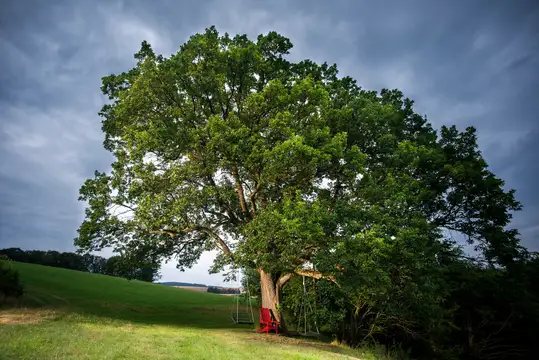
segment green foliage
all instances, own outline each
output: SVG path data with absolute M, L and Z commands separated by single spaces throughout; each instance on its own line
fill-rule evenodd
M 0 293 L 1 299 L 0 306 L 4 302 L 6 298 L 11 297 L 16 299 L 20 298 L 23 294 L 23 288 L 19 281 L 19 274 L 17 270 L 8 265 L 6 261 L 2 260 L 0 262 Z
M 384 90 L 379 94 L 361 89 L 352 78 L 338 78 L 336 66 L 320 65 L 308 60 L 293 64 L 284 58 L 292 46 L 289 40 L 273 32 L 259 36 L 255 43 L 242 34 L 231 38 L 212 27 L 202 34 L 193 35 L 171 58 L 157 56 L 146 41 L 136 55 L 137 65 L 126 73 L 104 77 L 102 91 L 112 101 L 101 110 L 106 147 L 116 158 L 111 175 L 98 172 L 82 186 L 80 199 L 87 202 L 86 219 L 81 225 L 76 243 L 82 250 L 89 251 L 110 247 L 126 252 L 141 254 L 152 259 L 178 257 L 178 268 L 190 267 L 206 249 L 223 248 L 226 256 L 216 264 L 215 271 L 230 263 L 261 267 L 278 274 L 295 270 L 298 259 L 316 260 L 357 234 L 375 231 L 379 240 L 393 246 L 387 239 L 403 226 L 427 236 L 430 243 L 442 238 L 442 229 L 461 231 L 492 263 L 509 264 L 520 255 L 515 230 L 506 230 L 512 211 L 520 209 L 511 192 L 504 192 L 502 181 L 489 172 L 477 148 L 475 129 L 469 128 L 463 132 L 443 126 L 439 136 L 424 119 L 413 111 L 413 102 L 396 90 Z
M 476 266 L 467 262 L 456 262 L 448 266 L 444 275 L 450 292 L 446 302 L 456 307 L 452 318 L 455 326 L 445 339 L 446 344 L 458 344 L 461 357 L 477 359 L 501 358 L 508 359 L 526 359 L 535 357 L 536 353 L 535 344 L 538 336 L 528 330 L 539 327 L 539 294 L 536 290 L 536 282 L 539 277 L 538 256 L 532 254 L 510 271 L 503 269 L 488 268 Z
M 478 148 L 475 128 L 460 131 L 454 126 L 435 130 L 399 90 L 366 91 L 348 77 L 338 77 L 337 67 L 306 60 L 294 63 L 286 57 L 293 44 L 274 31 L 250 41 L 245 35 L 220 35 L 213 26 L 201 34 L 193 35 L 170 59 L 155 54 L 148 43 L 143 43 L 132 70 L 103 78 L 102 92 L 111 100 L 100 113 L 103 119 L 104 145 L 115 157 L 110 175 L 98 172 L 80 188 L 80 200 L 87 202 L 86 217 L 74 242 L 84 252 L 110 247 L 131 259 L 154 262 L 175 257 L 181 270 L 193 265 L 205 250 L 221 250 L 211 271 L 242 267 L 269 273 L 275 291 L 294 274 L 307 273 L 320 281 L 319 288 L 337 302 L 317 314 L 330 330 L 352 343 L 370 340 L 400 341 L 419 338 L 434 351 L 451 330 L 454 307 L 446 304 L 454 289 L 447 285 L 446 265 L 464 256 L 449 234 L 454 231 L 462 235 L 477 249 L 476 261 L 507 270 L 519 267 L 526 257 L 515 229 L 509 228 L 512 212 L 521 209 L 513 190 L 505 191 L 503 181 L 490 172 Z M 289 309 L 297 308 L 293 278 L 282 292 L 289 302 Z M 325 288 L 330 280 L 340 287 Z M 277 306 L 279 298 L 264 302 Z
M 104 267 L 105 271 L 104 273 L 108 275 L 125 278 L 129 280 L 135 279 L 141 281 L 152 282 L 156 281 L 160 278 L 159 271 L 160 265 L 146 261 L 147 262 L 135 261 L 131 259 L 123 256 L 113 256 L 106 260 Z

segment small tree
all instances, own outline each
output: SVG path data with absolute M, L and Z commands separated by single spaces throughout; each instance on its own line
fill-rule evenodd
M 158 280 L 160 278 L 159 269 L 159 264 L 148 261 L 141 261 L 132 259 L 125 256 L 121 256 L 113 256 L 107 259 L 105 266 L 105 274 L 112 276 L 125 278 L 130 280 L 134 279 L 142 281 L 151 282 Z
M 492 175 L 478 150 L 474 128 L 461 132 L 454 127 L 442 129 L 439 135 L 413 108 L 413 102 L 396 90 L 364 91 L 350 77 L 338 78 L 336 66 L 320 65 L 309 60 L 293 63 L 285 58 L 292 46 L 289 40 L 273 31 L 252 41 L 245 36 L 219 35 L 214 27 L 193 36 L 170 59 L 154 53 L 148 42 L 143 42 L 134 67 L 123 74 L 104 77 L 102 91 L 112 101 L 99 112 L 103 119 L 104 145 L 116 158 L 110 174 L 98 172 L 80 188 L 80 200 L 87 201 L 86 220 L 81 224 L 75 244 L 87 252 L 112 247 L 141 258 L 162 259 L 177 258 L 180 270 L 192 266 L 205 250 L 220 250 L 212 271 L 224 270 L 225 266 L 255 268 L 260 278 L 261 305 L 277 312 L 282 287 L 294 276 L 302 275 L 337 283 L 345 277 L 343 269 L 355 277 L 370 276 L 369 285 L 402 283 L 419 274 L 426 274 L 444 251 L 444 230 L 450 229 L 465 234 L 489 262 L 507 265 L 520 255 L 516 230 L 506 230 L 512 211 L 521 208 L 511 192 L 503 191 L 503 181 Z M 371 268 L 370 250 L 380 252 L 374 264 L 379 267 L 403 256 L 388 272 Z M 371 302 L 392 292 L 364 289 Z M 421 296 L 426 296 L 434 288 L 425 281 Z
M 18 299 L 23 295 L 23 288 L 19 281 L 19 275 L 18 271 L 12 268 L 4 261 L 0 261 L 0 306 L 8 297 L 12 297 Z

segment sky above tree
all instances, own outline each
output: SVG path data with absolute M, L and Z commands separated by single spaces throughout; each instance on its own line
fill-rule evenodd
M 73 239 L 83 216 L 84 204 L 77 201 L 80 185 L 97 170 L 109 171 L 112 158 L 102 147 L 101 119 L 96 115 L 105 100 L 100 91 L 101 77 L 131 69 L 142 40 L 147 40 L 157 52 L 169 57 L 193 34 L 214 24 L 221 33 L 246 33 L 251 37 L 274 30 L 291 39 L 294 46 L 289 57 L 294 60 L 309 58 L 317 62 L 337 63 L 341 75 L 353 76 L 365 89 L 398 88 L 415 101 L 417 112 L 427 115 L 434 127 L 455 124 L 461 129 L 469 125 L 477 127 L 480 147 L 493 172 L 505 180 L 508 188 L 514 188 L 525 209 L 514 216 L 513 226 L 520 230 L 523 244 L 532 250 L 539 250 L 539 191 L 536 186 L 539 173 L 539 130 L 537 92 L 539 80 L 539 4 L 533 1 L 455 1 L 442 4 L 429 1 L 342 1 L 337 3 L 324 1 L 202 1 L 198 2 L 96 1 L 92 2 L 9 0 L 0 5 L 0 145 L 0 248 L 73 250 Z M 163 279 L 212 284 L 222 284 L 220 275 L 208 275 L 207 270 L 214 254 L 203 255 L 198 265 L 184 273 L 179 273 L 171 262 L 162 269 Z

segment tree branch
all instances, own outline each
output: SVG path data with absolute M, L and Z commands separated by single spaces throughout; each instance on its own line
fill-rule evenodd
M 183 233 L 195 232 L 196 231 L 204 232 L 209 235 L 213 237 L 217 242 L 217 247 L 223 251 L 227 256 L 232 256 L 232 252 L 229 247 L 223 239 L 214 231 L 210 228 L 202 226 L 196 226 L 194 227 L 186 228 L 181 231 L 167 230 L 151 231 L 150 234 L 160 234 L 169 235 L 170 237 L 174 237 L 179 235 Z
M 217 114 L 214 109 L 212 101 L 207 93 L 206 94 L 206 101 L 208 104 L 212 115 L 216 115 Z
M 191 232 L 196 230 L 192 229 L 189 229 L 189 228 L 182 231 L 164 230 L 152 231 L 148 232 L 151 234 L 158 235 L 168 235 L 169 237 L 173 237 L 178 236 L 182 233 L 186 233 Z
M 243 187 L 240 180 L 237 168 L 233 166 L 232 171 L 232 175 L 235 181 L 236 189 L 238 196 L 240 204 L 240 206 L 244 215 L 249 216 L 249 211 L 247 207 Z
M 281 276 L 277 282 L 277 286 L 281 288 L 292 278 L 298 274 L 292 273 L 288 273 L 282 276 Z
M 317 279 L 321 279 L 323 278 L 334 283 L 335 284 L 340 288 L 341 288 L 340 283 L 339 285 L 335 277 L 331 275 L 326 275 L 318 271 L 305 269 L 298 269 L 294 272 L 298 275 L 306 276 L 309 277 Z
M 438 216 L 433 219 L 433 223 L 439 226 L 443 227 L 449 224 L 457 218 L 459 213 L 461 212 L 464 202 L 460 202 L 460 201 L 450 206 L 452 207 L 451 208 L 447 210 L 445 214 Z
M 255 191 L 251 194 L 250 199 L 252 215 L 253 217 L 256 216 L 256 211 L 257 211 L 256 207 L 256 203 L 255 201 L 256 197 L 260 191 L 261 190 L 261 186 L 260 182 L 257 181 Z
M 328 212 L 331 213 L 333 212 L 340 191 L 342 187 L 341 182 L 339 177 L 336 182 L 335 189 L 334 193 L 331 199 L 331 203 L 329 209 L 328 207 Z
M 238 218 L 234 213 L 232 209 L 225 203 L 221 197 L 220 193 L 218 192 L 216 196 L 217 203 L 221 206 L 228 215 L 230 219 L 233 224 L 238 225 L 240 222 Z M 206 177 L 211 186 L 216 189 L 218 188 L 212 175 L 212 174 L 208 173 L 207 172 Z M 206 163 L 202 158 L 202 164 L 205 169 L 207 169 Z
M 216 240 L 218 244 L 218 247 L 228 256 L 232 256 L 232 253 L 230 249 L 224 240 L 215 232 L 212 229 L 204 227 L 199 228 L 205 232 Z

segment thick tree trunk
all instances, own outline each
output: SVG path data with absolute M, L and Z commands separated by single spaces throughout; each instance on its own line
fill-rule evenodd
M 262 301 L 262 307 L 271 309 L 276 313 L 276 307 L 278 303 L 278 300 L 276 296 L 276 288 L 272 278 L 272 274 L 268 273 L 261 269 L 259 269 L 261 289 Z
M 278 283 L 274 282 L 273 278 L 271 273 L 268 273 L 261 269 L 259 269 L 262 301 L 262 308 L 268 308 L 272 310 L 276 318 L 280 323 L 280 332 L 286 332 L 286 328 L 284 320 L 283 314 L 277 310 L 279 303 L 279 292 Z

